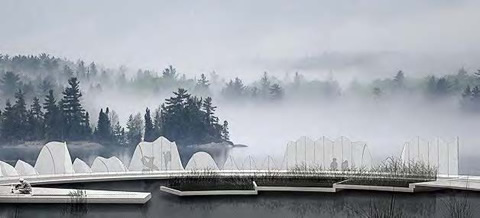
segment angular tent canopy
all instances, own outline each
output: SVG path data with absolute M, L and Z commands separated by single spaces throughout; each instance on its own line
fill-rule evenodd
M 285 167 L 288 169 L 292 169 L 297 167 L 306 168 L 318 168 L 334 170 L 344 170 L 354 168 L 366 168 L 371 167 L 371 157 L 366 144 L 362 142 L 353 142 L 345 137 L 341 137 L 333 141 L 323 137 L 315 141 L 312 140 L 307 137 L 302 137 L 294 142 L 288 142 L 285 157 Z
M 92 171 L 90 167 L 82 160 L 78 158 L 76 158 L 73 164 L 73 166 L 75 173 L 91 173 Z
M 42 175 L 49 174 L 70 174 L 74 172 L 71 159 L 66 143 L 58 142 L 49 142 L 42 148 L 38 157 L 34 168 L 38 173 Z
M 436 140 L 432 141 L 425 140 L 418 137 L 405 143 L 402 151 L 401 158 L 402 162 L 407 165 L 412 164 L 416 164 L 420 163 L 437 169 L 437 174 L 450 175 L 458 175 L 459 167 L 459 151 L 458 153 L 459 146 L 458 139 L 452 142 L 447 142 L 437 138 Z
M 107 158 L 101 157 L 97 157 L 94 161 L 91 168 L 92 172 L 126 172 L 127 170 L 123 163 L 116 157 L 114 155 L 113 157 Z
M 234 157 L 230 155 L 227 159 L 222 168 L 222 170 L 242 170 L 241 163 L 237 163 L 236 159 L 232 158 Z
M 183 167 L 181 163 L 179 153 L 177 147 L 175 143 L 170 141 L 163 137 L 160 137 L 153 142 L 140 142 L 137 146 L 132 157 L 129 167 L 129 171 L 152 171 L 179 170 L 183 170 Z
M 38 175 L 38 173 L 34 168 L 34 167 L 27 163 L 21 160 L 19 160 L 16 162 L 15 169 L 17 171 L 18 175 L 25 176 Z
M 17 176 L 18 176 L 18 174 L 14 167 L 2 161 L 0 161 L 0 169 L 1 173 L 4 177 Z
M 205 152 L 196 152 L 188 162 L 185 168 L 187 170 L 209 170 L 207 169 L 214 170 L 218 170 L 218 166 L 217 165 L 211 156 L 211 155 Z

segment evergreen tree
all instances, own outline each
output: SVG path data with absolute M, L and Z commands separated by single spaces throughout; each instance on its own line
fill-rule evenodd
M 114 142 L 122 146 L 126 145 L 127 142 L 126 141 L 125 131 L 123 127 L 122 127 L 118 121 L 117 121 L 113 128 L 113 132 Z
M 176 80 L 178 75 L 177 76 L 176 69 L 172 67 L 174 66 L 171 66 L 171 64 L 168 68 L 164 69 L 163 74 L 162 72 L 162 77 L 168 81 L 171 81 Z
M 185 145 L 200 144 L 214 142 L 219 142 L 223 140 L 222 136 L 223 126 L 218 123 L 218 119 L 214 114 L 215 108 L 212 104 L 211 98 L 207 98 L 204 100 L 191 96 L 184 89 L 180 89 L 173 94 L 175 95 L 166 100 L 166 104 L 162 106 L 161 114 L 162 124 L 162 135 L 170 140 L 175 141 L 180 145 Z
M 67 139 L 76 140 L 82 139 L 86 137 L 85 132 L 85 117 L 84 110 L 80 102 L 80 99 L 82 96 L 79 86 L 79 82 L 76 77 L 71 77 L 68 81 L 69 86 L 63 91 L 63 98 L 61 102 L 62 106 L 62 110 L 66 123 L 66 135 Z
M 229 133 L 228 122 L 226 121 L 224 121 L 222 131 L 222 139 L 226 141 L 229 141 L 230 139 Z
M 64 74 L 65 78 L 70 78 L 74 76 L 74 71 L 67 65 L 65 65 L 64 68 Z
M 43 104 L 43 108 L 45 111 L 44 117 L 45 139 L 49 141 L 52 140 L 59 140 L 63 139 L 63 135 L 61 135 L 61 126 L 63 126 L 63 119 L 61 116 L 61 111 L 58 107 L 53 92 L 53 90 L 49 90 L 49 92 L 45 99 Z
M 3 113 L 2 114 L 1 130 L 3 138 L 8 142 L 14 140 L 15 131 L 12 127 L 15 125 L 14 110 L 10 102 L 11 101 L 7 99 L 5 108 Z
M 203 104 L 202 106 L 205 113 L 205 123 L 208 125 L 213 125 L 218 124 L 218 117 L 214 116 L 214 113 L 216 109 L 216 106 L 213 106 L 211 97 L 207 97 L 203 102 Z
M 230 98 L 237 98 L 242 97 L 245 93 L 245 87 L 242 80 L 239 78 L 237 76 L 234 80 L 230 80 L 226 85 L 226 86 L 222 91 L 222 93 L 225 97 Z
M 195 89 L 196 93 L 203 95 L 208 95 L 209 93 L 209 87 L 210 85 L 208 80 L 205 75 L 206 74 L 201 74 L 200 78 L 197 82 L 195 86 Z
M 11 97 L 13 97 L 15 92 L 21 87 L 20 77 L 16 74 L 10 71 L 7 71 L 2 77 L 0 81 L 1 86 L 1 90 L 4 96 Z
M 105 111 L 104 113 L 102 108 L 101 111 L 100 109 L 97 126 L 94 134 L 96 138 L 96 139 L 102 142 L 109 142 L 113 139 L 112 134 L 111 124 L 108 115 L 109 111 L 108 106 Z
M 34 97 L 33 102 L 30 109 L 28 113 L 28 120 L 30 132 L 30 134 L 29 134 L 33 140 L 40 140 L 44 138 L 44 130 L 45 132 L 44 125 L 44 119 L 43 121 L 44 116 L 42 110 L 39 99 L 36 97 Z
M 84 138 L 90 138 L 88 137 L 92 134 L 92 130 L 90 124 L 90 117 L 89 112 L 85 112 L 85 114 L 83 118 L 83 122 L 82 124 L 84 131 L 83 129 L 83 134 Z
M 270 88 L 270 98 L 273 100 L 279 100 L 283 98 L 284 92 L 282 88 L 279 84 L 275 83 Z
M 146 111 L 144 117 L 145 124 L 144 133 L 144 141 L 148 142 L 152 142 L 156 139 L 154 137 L 155 135 L 154 128 L 149 108 L 146 108 Z
M 95 78 L 97 76 L 98 72 L 96 64 L 93 61 L 89 66 L 89 77 L 91 77 Z
M 126 135 L 127 143 L 131 146 L 135 146 L 142 141 L 143 123 L 142 117 L 140 113 L 139 113 L 134 116 L 130 115 L 128 120 L 127 123 L 127 131 Z
M 270 93 L 271 83 L 269 78 L 267 72 L 264 72 L 264 73 L 261 79 L 260 80 L 260 88 L 261 96 L 265 98 L 267 98 L 268 97 Z
M 161 106 L 155 110 L 154 120 L 153 123 L 154 133 L 154 137 L 152 137 L 156 139 L 159 138 L 161 136 L 162 128 L 164 122 L 163 120 L 162 111 L 162 107 L 165 105 L 163 105 Z
M 13 117 L 14 121 L 13 126 L 10 127 L 14 130 L 14 134 L 13 137 L 18 140 L 23 140 L 27 134 L 28 127 L 26 103 L 25 104 L 24 94 L 20 88 L 15 94 L 15 98 L 16 100 L 14 105 L 13 106 Z

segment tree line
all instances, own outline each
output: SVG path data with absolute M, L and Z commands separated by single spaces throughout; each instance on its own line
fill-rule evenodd
M 300 73 L 287 74 L 281 79 L 266 72 L 260 75 L 257 80 L 247 83 L 239 77 L 231 79 L 223 79 L 214 71 L 208 74 L 200 74 L 198 78 L 188 78 L 185 74 L 179 73 L 175 67 L 169 66 L 159 72 L 141 69 L 133 70 L 123 67 L 112 69 L 97 65 L 95 62 L 87 63 L 81 60 L 75 61 L 62 59 L 45 54 L 34 56 L 17 55 L 17 56 L 0 55 L 0 70 L 3 74 L 0 81 L 1 99 L 14 98 L 15 93 L 18 89 L 22 89 L 26 99 L 31 99 L 35 96 L 45 96 L 50 89 L 59 94 L 64 89 L 62 81 L 74 76 L 83 84 L 83 91 L 96 95 L 103 92 L 105 87 L 119 93 L 155 94 L 170 93 L 181 87 L 198 96 L 214 96 L 219 100 L 231 102 L 242 102 L 249 101 L 257 103 L 273 103 L 285 100 L 294 100 L 303 99 L 309 101 L 318 101 L 335 99 L 344 96 L 355 96 L 366 99 L 371 98 L 376 100 L 391 99 L 399 95 L 411 95 L 422 96 L 429 100 L 439 100 L 453 97 L 458 98 L 461 108 L 472 111 L 480 111 L 477 106 L 475 94 L 466 94 L 467 88 L 471 90 L 480 85 L 480 72 L 468 72 L 463 68 L 450 74 L 441 76 L 428 75 L 423 77 L 409 77 L 408 73 L 401 71 L 393 72 L 391 77 L 376 79 L 366 82 L 359 82 L 355 80 L 345 87 L 340 87 L 339 83 L 332 77 L 325 79 L 308 79 Z
M 158 108 L 152 113 L 147 107 L 143 116 L 139 113 L 130 115 L 125 128 L 121 126 L 116 113 L 107 107 L 100 110 L 96 125 L 91 125 L 90 115 L 82 105 L 82 93 L 79 80 L 75 77 L 68 79 L 68 84 L 61 93 L 61 99 L 56 99 L 54 90 L 49 90 L 42 100 L 35 96 L 32 101 L 31 105 L 27 106 L 24 90 L 18 89 L 14 94 L 14 103 L 7 99 L 4 108 L 0 113 L 0 139 L 3 144 L 7 143 L 27 141 L 83 141 L 95 141 L 108 146 L 123 146 L 136 145 L 142 140 L 151 142 L 160 136 L 164 136 L 180 145 L 187 144 L 196 144 L 225 141 L 229 141 L 228 121 L 221 123 L 215 115 L 215 108 L 210 97 L 202 98 L 190 95 L 185 89 L 179 89 Z

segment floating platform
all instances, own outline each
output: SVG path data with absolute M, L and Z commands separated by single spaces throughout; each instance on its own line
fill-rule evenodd
M 461 176 L 457 178 L 448 178 L 438 179 L 435 181 L 424 182 L 420 183 L 416 183 L 414 184 L 416 188 L 420 187 L 434 189 L 454 189 L 458 190 L 475 191 L 480 191 L 480 177 L 476 176 Z
M 68 189 L 48 188 L 32 187 L 32 194 L 27 194 L 11 193 L 11 186 L 0 186 L 0 203 L 30 203 L 53 204 L 66 204 L 75 203 L 98 204 L 144 204 L 151 199 L 151 194 L 144 192 L 107 191 L 101 190 L 88 190 Z M 83 193 L 80 196 L 79 193 Z

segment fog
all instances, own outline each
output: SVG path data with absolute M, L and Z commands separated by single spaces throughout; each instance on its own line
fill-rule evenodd
M 372 78 L 384 76 L 401 68 L 416 75 L 445 74 L 462 67 L 477 68 L 476 60 L 480 58 L 478 10 L 480 3 L 474 0 L 461 0 L 457 1 L 435 0 L 420 1 L 410 0 L 397 2 L 377 0 L 345 1 L 322 0 L 318 1 L 244 1 L 240 2 L 205 0 L 186 3 L 148 0 L 131 2 L 127 1 L 69 1 L 49 0 L 32 2 L 23 0 L 1 0 L 0 12 L 6 19 L 1 19 L 0 52 L 11 54 L 28 54 L 47 53 L 71 59 L 82 59 L 88 62 L 94 61 L 113 67 L 124 65 L 136 68 L 159 69 L 171 64 L 181 69 L 189 76 L 216 71 L 226 77 L 241 75 L 248 81 L 265 70 L 277 76 L 300 71 L 312 77 L 321 77 L 331 73 L 341 80 Z
M 217 115 L 222 119 L 228 120 L 230 124 L 231 139 L 236 143 L 245 144 L 249 146 L 245 151 L 251 154 L 278 155 L 283 155 L 288 141 L 293 141 L 302 136 L 307 136 L 311 138 L 319 138 L 323 136 L 333 139 L 344 136 L 354 141 L 362 141 L 367 143 L 373 156 L 378 160 L 392 155 L 400 156 L 404 143 L 418 137 L 432 141 L 436 138 L 454 142 L 456 137 L 460 137 L 460 148 L 462 155 L 471 156 L 479 154 L 476 148 L 480 144 L 480 140 L 477 136 L 477 131 L 480 127 L 480 114 L 467 113 L 459 109 L 459 99 L 453 97 L 437 102 L 428 101 L 420 97 L 409 96 L 383 100 L 351 98 L 347 97 L 332 101 L 310 102 L 291 100 L 273 104 L 257 104 L 250 102 L 234 103 L 223 101 L 213 101 L 218 106 Z M 104 98 L 97 96 L 95 100 L 98 104 L 107 105 L 119 113 L 121 121 L 125 124 L 127 116 L 134 112 L 143 112 L 146 107 L 153 108 L 164 102 L 165 96 L 140 97 L 133 95 L 119 98 Z
M 464 79 L 465 83 L 454 87 L 455 78 L 450 80 L 453 91 L 438 100 L 431 100 L 423 95 L 424 81 L 430 75 L 441 77 L 456 74 L 459 68 L 464 67 L 473 79 L 480 57 L 479 1 L 471 0 L 384 1 L 380 0 L 338 1 L 321 0 L 317 1 L 217 1 L 209 0 L 184 3 L 168 1 L 71 1 L 49 0 L 40 1 L 0 0 L 0 13 L 6 19 L 0 19 L 0 54 L 23 55 L 45 53 L 70 60 L 67 64 L 73 66 L 76 60 L 97 63 L 111 75 L 119 76 L 119 67 L 125 66 L 128 82 L 134 79 L 138 69 L 149 69 L 153 72 L 159 72 L 171 64 L 194 83 L 200 74 L 216 72 L 221 79 L 215 82 L 209 76 L 211 93 L 220 119 L 229 121 L 231 141 L 249 146 L 242 153 L 282 155 L 287 142 L 303 136 L 314 138 L 325 136 L 332 139 L 342 136 L 367 143 L 374 158 L 379 160 L 392 155 L 399 156 L 404 142 L 418 136 L 428 139 L 439 137 L 451 142 L 459 136 L 461 157 L 467 159 L 480 155 L 476 148 L 479 144 L 480 114 L 461 110 L 461 93 L 466 85 L 478 85 L 471 79 Z M 99 109 L 109 107 L 119 115 L 120 122 L 124 127 L 129 114 L 144 113 L 146 107 L 154 109 L 161 105 L 176 87 L 157 90 L 159 84 L 145 89 L 125 87 L 113 80 L 98 79 L 83 78 L 81 86 L 84 95 L 83 102 L 87 111 L 91 112 L 92 123 L 96 122 Z M 308 81 L 334 81 L 340 85 L 340 97 L 329 98 L 317 98 L 316 94 L 299 98 L 286 95 L 282 101 L 263 103 L 248 100 L 230 101 L 220 92 L 231 78 L 240 77 L 247 86 L 254 87 L 256 80 L 265 72 L 288 91 L 289 80 L 295 72 L 300 72 Z M 399 69 L 407 73 L 407 78 L 417 81 L 409 83 L 422 88 L 378 98 L 372 97 L 372 88 L 382 87 L 374 82 L 378 79 L 392 78 Z M 352 81 L 360 82 L 368 94 L 358 96 L 350 88 Z M 91 88 L 99 84 L 102 86 L 100 91 Z M 61 88 L 66 81 L 57 81 Z

